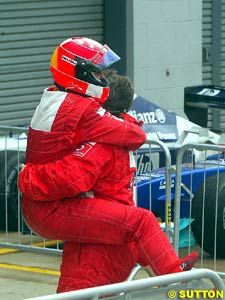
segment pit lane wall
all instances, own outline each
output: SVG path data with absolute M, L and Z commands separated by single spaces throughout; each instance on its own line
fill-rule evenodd
M 200 254 L 200 267 L 207 267 L 208 258 L 213 258 L 213 270 L 224 276 L 224 270 L 220 269 L 220 261 L 225 259 L 225 250 L 224 246 L 225 230 L 225 187 L 225 165 L 224 160 L 225 146 L 202 144 L 190 144 L 183 146 L 175 147 L 177 159 L 175 166 L 171 164 L 171 151 L 166 144 L 158 140 L 148 139 L 146 145 L 135 153 L 137 172 L 135 179 L 135 196 L 137 205 L 151 210 L 155 213 L 167 235 L 177 252 L 182 252 L 180 256 L 184 255 L 183 251 L 190 252 L 195 247 Z M 52 241 L 46 240 L 32 233 L 24 222 L 20 207 L 20 197 L 17 187 L 17 177 L 20 164 L 25 162 L 26 138 L 26 128 L 8 127 L 1 127 L 1 143 L 0 198 L 0 247 L 15 248 L 30 251 L 36 251 L 60 254 L 63 246 L 63 241 Z M 190 220 L 185 228 L 185 241 L 180 228 L 181 220 Z M 201 153 L 202 161 L 196 161 L 197 153 Z M 165 165 L 159 169 L 159 163 Z M 214 156 L 210 156 L 213 151 Z M 184 158 L 188 154 L 188 159 Z

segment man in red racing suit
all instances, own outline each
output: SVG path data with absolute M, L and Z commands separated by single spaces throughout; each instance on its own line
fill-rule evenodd
M 104 75 L 102 69 L 113 63 L 119 59 L 117 55 L 106 45 L 102 45 L 91 39 L 79 37 L 74 37 L 63 42 L 57 47 L 52 56 L 50 66 L 55 86 L 44 90 L 40 103 L 36 109 L 31 121 L 28 134 L 26 161 L 36 163 L 43 163 L 55 161 L 70 153 L 81 143 L 90 141 L 113 144 L 120 146 L 124 146 L 131 150 L 139 148 L 146 141 L 146 135 L 141 128 L 133 124 L 116 118 L 102 108 L 109 94 L 109 87 Z
M 35 163 L 39 164 L 58 160 L 68 153 L 72 153 L 79 144 L 86 141 L 94 141 L 125 146 L 133 150 L 138 148 L 144 143 L 146 136 L 139 126 L 130 123 L 114 117 L 103 109 L 102 106 L 107 98 L 109 90 L 108 85 L 101 71 L 101 67 L 106 67 L 113 62 L 113 58 L 119 59 L 111 50 L 108 46 L 100 44 L 92 40 L 85 38 L 72 38 L 65 41 L 58 46 L 54 52 L 51 61 L 51 70 L 55 86 L 45 90 L 40 103 L 35 112 L 29 128 L 26 159 L 27 163 Z M 46 217 L 46 212 L 44 212 L 40 206 L 36 207 L 35 217 L 33 218 L 31 213 L 33 205 L 25 195 L 22 202 L 22 208 L 24 216 L 29 226 L 34 230 L 37 224 Z M 46 203 L 45 208 L 48 213 L 57 203 Z M 84 183 L 84 185 L 79 192 L 88 191 Z M 45 231 L 40 234 L 45 236 Z M 65 236 L 61 238 L 65 241 Z M 66 245 L 64 249 L 69 249 Z
M 119 246 L 113 245 L 83 245 L 67 241 L 64 246 L 63 255 L 63 259 L 61 269 L 61 275 L 57 291 L 61 292 L 98 285 L 112 283 L 122 281 L 126 279 L 136 261 L 136 253 L 130 244 L 124 244 Z M 111 199 L 114 192 L 119 196 L 114 201 L 121 201 L 128 205 L 133 205 L 132 192 L 133 173 L 134 167 L 130 171 L 127 153 L 129 152 L 123 150 L 126 156 L 123 158 L 122 163 L 125 164 L 125 168 L 121 165 L 118 171 L 122 168 L 123 174 L 118 173 L 118 187 L 112 188 L 113 183 L 109 181 L 107 190 L 111 192 L 111 196 L 106 196 L 107 199 Z M 118 104 L 126 107 L 132 105 L 133 93 L 130 82 L 127 77 L 116 77 L 116 85 L 120 87 L 126 94 L 120 93 L 121 97 L 116 99 Z M 26 220 L 30 227 L 35 231 L 33 222 L 37 219 L 30 211 L 31 203 L 26 203 L 26 191 L 23 198 L 23 209 Z M 81 182 L 80 182 L 81 191 L 88 191 L 90 183 L 80 175 Z M 83 117 L 85 120 L 84 125 L 87 125 L 86 117 L 87 113 L 86 111 Z M 51 104 L 51 99 L 48 98 L 45 102 L 49 105 Z M 49 109 L 43 108 L 41 111 L 45 112 L 44 117 Z M 48 198 L 54 197 L 54 193 L 51 189 L 51 193 Z M 36 138 L 31 139 L 31 146 L 34 147 L 33 144 Z M 42 183 L 48 185 L 47 176 L 43 176 L 47 179 Z M 105 114 L 105 118 L 112 118 L 110 114 Z M 32 134 L 40 134 L 31 128 Z M 117 119 L 120 127 L 123 121 Z M 96 120 L 96 116 L 92 116 L 90 120 Z M 38 157 L 40 150 L 35 157 L 35 162 Z M 94 115 L 92 106 L 89 110 Z M 90 131 L 83 136 L 90 136 Z M 40 140 L 38 140 L 37 147 L 40 147 Z M 126 183 L 125 176 L 128 176 L 128 183 Z M 124 179 L 119 184 L 119 178 Z M 108 124 L 105 119 L 103 125 Z M 107 187 L 106 182 L 102 188 Z M 140 125 L 135 120 L 136 125 Z M 66 196 L 62 194 L 62 199 Z M 42 230 L 39 235 L 43 235 Z M 39 112 L 41 105 L 38 106 Z M 36 180 L 32 178 L 33 183 Z M 87 144 L 84 149 L 88 148 Z M 42 211 L 39 206 L 38 210 Z M 22 183 L 26 185 L 26 181 Z M 47 159 L 45 154 L 44 159 Z M 120 153 L 119 158 L 122 157 Z M 79 177 L 79 170 L 77 174 Z M 65 184 L 63 184 L 62 191 Z M 61 154 L 61 152 L 56 154 Z M 53 204 L 52 202 L 49 206 Z
M 180 265 L 181 261 L 177 257 L 153 215 L 151 215 L 152 229 L 157 236 L 155 240 L 159 248 L 156 247 L 155 252 L 159 254 L 163 251 L 166 253 L 167 261 L 165 265 L 165 258 L 161 259 L 162 263 L 157 266 L 151 261 L 141 260 L 133 246 L 134 242 L 122 242 L 107 246 L 102 244 L 109 243 L 104 239 L 101 244 L 74 243 L 72 238 L 68 238 L 68 234 L 74 234 L 68 232 L 62 236 L 56 235 L 53 226 L 48 233 L 49 221 L 55 223 L 54 218 L 61 221 L 60 211 L 65 210 L 65 214 L 69 216 L 68 212 L 73 210 L 71 200 L 61 200 L 62 198 L 71 197 L 83 191 L 90 191 L 85 195 L 81 195 L 85 200 L 87 196 L 100 201 L 105 200 L 122 203 L 133 206 L 133 194 L 132 190 L 134 166 L 130 167 L 129 160 L 130 158 L 128 152 L 125 148 L 108 146 L 94 143 L 85 143 L 71 155 L 54 164 L 38 165 L 32 167 L 28 164 L 26 168 L 21 174 L 19 180 L 20 189 L 24 194 L 24 199 L 28 198 L 33 203 L 29 205 L 29 213 L 27 213 L 27 223 L 31 222 L 33 230 L 42 235 L 48 237 L 66 239 L 67 241 L 64 247 L 63 256 L 63 261 L 61 267 L 61 277 L 59 281 L 58 292 L 66 291 L 93 286 L 117 282 L 125 280 L 135 262 L 139 261 L 143 264 L 150 264 L 156 274 L 161 274 L 169 272 L 181 271 Z M 37 218 L 37 212 L 42 209 L 46 213 L 45 224 L 41 220 Z M 106 212 L 109 207 L 105 202 L 101 204 L 106 208 Z M 33 217 L 36 221 L 36 228 L 32 222 Z M 55 212 L 57 208 L 56 217 L 52 216 Z M 47 205 L 46 201 L 50 201 L 51 205 Z M 52 205 L 53 211 L 48 210 Z M 162 243 L 158 245 L 158 238 Z M 41 182 L 44 177 L 46 182 Z M 73 199 L 77 202 L 81 199 Z

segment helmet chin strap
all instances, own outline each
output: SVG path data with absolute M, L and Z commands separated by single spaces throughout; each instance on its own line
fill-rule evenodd
M 51 70 L 52 72 L 56 72 L 55 75 L 55 81 L 58 85 L 62 87 L 68 92 L 72 92 L 85 95 L 93 98 L 97 101 L 101 103 L 105 102 L 109 95 L 109 87 L 107 86 L 102 86 L 87 82 L 77 78 L 73 78 L 72 76 L 68 75 L 62 71 L 56 70 L 52 67 Z
M 103 87 L 92 84 L 88 84 L 88 87 L 86 91 L 86 95 L 87 95 L 102 103 L 104 103 L 108 97 L 109 95 L 109 88 L 107 87 Z
M 74 84 L 68 85 L 67 86 L 65 89 L 66 92 L 72 92 L 80 94 L 86 96 L 90 97 L 101 103 L 104 103 L 107 99 L 109 95 L 109 87 L 104 87 L 95 85 L 90 83 L 84 82 L 83 81 L 84 85 L 82 89 L 79 82 L 79 84 L 72 83 Z M 81 80 L 78 81 L 82 82 Z

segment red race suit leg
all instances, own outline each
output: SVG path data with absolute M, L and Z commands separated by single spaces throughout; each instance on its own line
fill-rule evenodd
M 91 198 L 74 198 L 74 199 L 49 202 L 42 202 L 28 201 L 28 204 L 24 198 L 22 203 L 23 213 L 26 221 L 32 230 L 43 237 L 76 242 L 77 243 L 119 245 L 126 243 L 135 243 L 143 265 L 149 265 L 156 275 L 164 274 L 174 272 L 178 272 L 180 261 L 169 241 L 152 212 L 138 207 L 133 207 L 101 199 Z
M 98 286 L 110 284 L 125 281 L 129 275 L 137 259 L 137 255 L 133 249 L 132 245 L 126 244 L 121 245 L 79 244 L 72 242 L 65 242 L 63 251 L 62 262 L 60 270 L 61 274 L 58 284 L 57 293 L 60 293 L 75 290 Z

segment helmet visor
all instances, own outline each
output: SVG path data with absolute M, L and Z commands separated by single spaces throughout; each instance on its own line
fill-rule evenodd
M 99 52 L 95 54 L 95 55 L 91 60 L 92 63 L 97 67 L 101 69 L 104 69 L 115 63 L 120 60 L 120 57 L 106 45 L 104 45 L 100 50 Z

